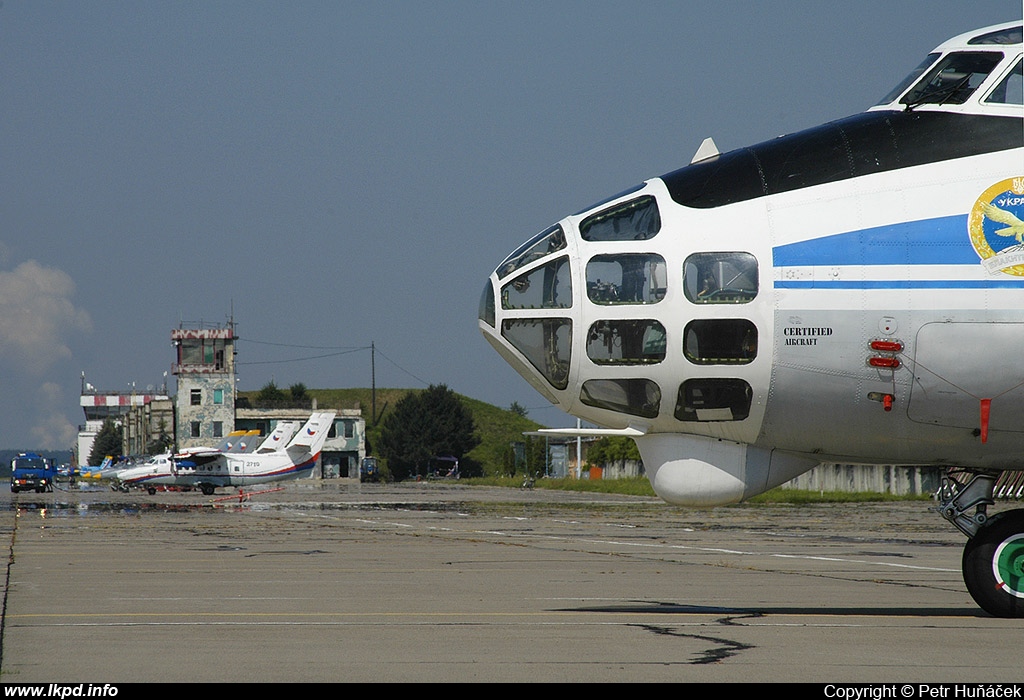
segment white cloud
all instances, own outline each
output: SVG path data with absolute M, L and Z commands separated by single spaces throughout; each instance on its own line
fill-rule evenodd
M 7 367 L 37 375 L 43 373 L 57 362 L 71 358 L 71 351 L 66 342 L 69 335 L 78 332 L 89 332 L 92 328 L 91 318 L 86 311 L 76 308 L 70 301 L 76 287 L 70 276 L 61 270 L 45 267 L 34 261 L 26 261 L 12 271 L 0 272 L 0 359 Z
M 78 427 L 69 421 L 62 412 L 66 403 L 63 390 L 58 384 L 51 382 L 44 382 L 35 395 L 37 403 L 37 416 L 34 426 L 30 429 L 31 443 L 34 448 L 49 450 L 70 449 L 77 439 Z

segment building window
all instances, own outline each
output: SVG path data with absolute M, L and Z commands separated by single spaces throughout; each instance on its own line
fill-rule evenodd
M 201 398 L 202 394 L 201 389 L 191 389 L 190 394 L 190 405 L 201 405 Z
M 217 370 L 224 370 L 226 351 L 229 347 L 229 342 L 222 338 L 212 339 L 197 339 L 182 339 L 178 347 L 178 357 L 180 365 L 198 367 L 211 367 Z
M 214 403 L 216 405 L 222 405 L 224 402 L 224 389 L 215 389 L 213 393 Z
M 190 424 L 190 436 L 193 438 L 197 438 L 201 436 L 200 426 L 200 422 L 196 421 L 192 421 Z
M 344 437 L 350 439 L 355 436 L 355 421 L 344 421 Z
M 220 421 L 213 421 L 213 437 L 218 438 L 223 437 L 223 423 Z

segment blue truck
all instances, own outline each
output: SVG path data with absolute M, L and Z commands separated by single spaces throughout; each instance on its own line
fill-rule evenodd
M 35 453 L 22 453 L 11 461 L 11 492 L 16 493 L 23 491 L 34 491 L 38 493 L 53 491 L 53 486 L 57 472 L 52 460 L 46 459 Z
M 380 479 L 380 472 L 377 457 L 366 457 L 361 461 L 360 472 L 360 482 L 378 482 Z

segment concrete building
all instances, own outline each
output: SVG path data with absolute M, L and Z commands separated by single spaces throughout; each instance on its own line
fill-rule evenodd
M 127 422 L 135 426 L 134 435 L 143 439 L 149 438 L 160 429 L 160 421 L 170 421 L 169 425 L 173 426 L 173 412 L 170 399 L 166 394 L 166 387 L 159 392 L 138 393 L 134 391 L 122 392 L 99 391 L 86 382 L 83 373 L 80 403 L 85 415 L 85 423 L 79 427 L 78 437 L 73 452 L 74 465 L 79 466 L 99 466 L 97 465 L 86 465 L 96 437 L 106 419 L 110 418 L 119 424 L 124 425 L 128 416 L 133 413 L 136 417 Z M 156 411 L 151 410 L 155 404 Z M 155 427 L 151 419 L 156 421 Z
M 174 420 L 174 400 L 165 396 L 158 396 L 140 406 L 134 406 L 127 412 L 122 421 L 123 435 L 123 455 L 142 455 L 173 450 L 175 418 Z
M 171 337 L 177 356 L 172 371 L 177 378 L 175 442 L 177 449 L 215 445 L 235 429 L 235 336 L 233 324 L 229 323 L 227 327 L 172 330 Z

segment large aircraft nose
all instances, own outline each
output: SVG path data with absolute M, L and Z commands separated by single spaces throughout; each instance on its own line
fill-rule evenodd
M 652 311 L 665 295 L 665 261 L 653 239 L 662 228 L 657 198 L 641 185 L 554 224 L 525 242 L 498 265 L 485 286 L 479 309 L 480 330 L 497 351 L 540 393 L 566 411 L 596 423 L 620 428 L 638 418 L 646 421 L 657 417 L 662 396 L 656 383 L 645 370 L 665 359 L 665 327 Z

